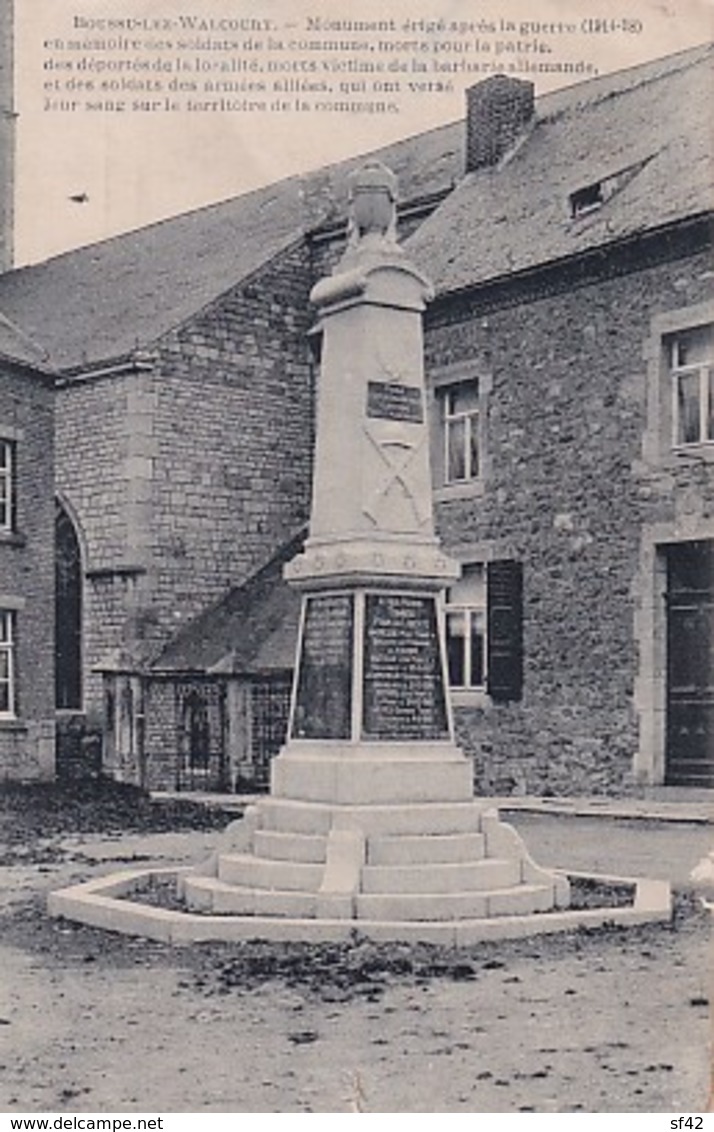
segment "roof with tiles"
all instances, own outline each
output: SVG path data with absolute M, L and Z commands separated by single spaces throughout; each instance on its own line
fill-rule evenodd
M 549 94 L 538 100 L 533 121 L 498 165 L 469 173 L 406 244 L 409 256 L 428 273 L 440 294 L 480 285 L 711 211 L 714 200 L 714 129 L 711 116 L 714 46 L 709 44 L 645 65 Z

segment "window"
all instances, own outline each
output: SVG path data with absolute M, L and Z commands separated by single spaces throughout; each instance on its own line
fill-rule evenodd
M 477 479 L 481 473 L 479 384 L 477 378 L 441 387 L 437 392 L 442 408 L 444 450 L 443 463 L 445 484 L 457 484 Z
M 675 447 L 703 444 L 714 442 L 714 326 L 705 326 L 686 330 L 671 337 L 668 342 L 669 365 L 672 385 L 672 401 L 673 443 Z
M 446 629 L 447 655 L 450 687 L 457 692 L 486 691 L 493 702 L 507 702 L 521 699 L 523 684 L 523 588 L 521 563 L 511 560 L 496 560 L 486 563 L 468 563 L 463 566 L 461 579 L 446 592 Z
M 0 610 L 0 718 L 14 717 L 15 709 L 14 633 L 14 622 L 13 613 Z
M 452 688 L 481 688 L 485 686 L 486 676 L 486 570 L 483 564 L 472 564 L 463 566 L 461 579 L 447 591 L 446 604 L 446 628 L 449 681 Z
M 704 464 L 714 463 L 714 313 L 714 301 L 708 300 L 701 303 L 656 314 L 652 317 L 649 337 L 645 340 L 643 354 L 647 364 L 647 416 L 642 438 L 642 455 L 650 466 L 675 465 L 693 459 Z
M 72 520 L 62 506 L 57 502 L 55 517 L 55 658 L 56 708 L 60 710 L 82 710 L 82 625 L 83 581 L 80 546 Z
M 15 447 L 13 442 L 6 440 L 0 440 L 0 532 L 8 532 L 14 530 L 14 494 L 15 472 Z
M 483 320 L 480 329 L 485 343 L 476 348 L 472 357 L 436 367 L 429 373 L 428 383 L 431 459 L 434 493 L 437 502 L 458 498 L 474 498 L 484 494 L 490 471 L 487 434 L 490 398 L 493 384 L 490 355 L 485 342 L 489 332 L 487 320 Z

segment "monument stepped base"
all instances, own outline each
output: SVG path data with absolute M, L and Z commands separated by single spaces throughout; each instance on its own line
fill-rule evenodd
M 375 942 L 419 942 L 461 947 L 484 941 L 554 933 L 612 923 L 624 925 L 665 921 L 671 918 L 671 895 L 667 884 L 621 877 L 595 879 L 633 887 L 633 903 L 624 907 L 570 908 L 568 878 L 535 865 L 516 831 L 500 821 L 489 800 L 472 798 L 469 775 L 462 797 L 422 801 L 423 779 L 413 765 L 411 778 L 393 777 L 400 800 L 337 803 L 270 795 L 225 830 L 216 853 L 200 868 L 137 868 L 96 878 L 49 895 L 49 914 L 107 929 L 178 945 L 200 942 L 261 940 L 324 943 L 365 937 Z M 140 887 L 162 876 L 174 879 L 187 907 L 179 910 L 142 902 Z M 466 758 L 453 746 L 440 752 L 447 761 Z M 353 751 L 352 757 L 367 775 L 372 762 Z M 400 748 L 393 757 L 408 763 L 408 749 Z M 420 762 L 428 766 L 436 752 Z
M 536 913 L 569 906 L 568 880 L 533 863 L 518 833 L 502 822 L 486 800 L 473 799 L 470 764 L 458 747 L 445 742 L 411 748 L 405 744 L 374 744 L 328 749 L 303 744 L 289 745 L 274 762 L 272 795 L 247 809 L 245 816 L 228 827 L 216 852 L 205 865 L 181 878 L 182 894 L 190 911 L 211 915 L 268 916 L 334 920 L 422 922 L 457 921 Z

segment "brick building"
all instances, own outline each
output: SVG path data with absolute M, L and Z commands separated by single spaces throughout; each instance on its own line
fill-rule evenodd
M 464 579 L 445 598 L 451 671 L 460 737 L 474 757 L 478 788 L 568 792 L 624 788 L 633 782 L 714 784 L 712 677 L 712 459 L 712 138 L 706 115 L 712 88 L 712 49 L 704 47 L 535 99 L 530 84 L 495 76 L 471 89 L 467 121 L 411 138 L 376 154 L 400 176 L 400 229 L 409 255 L 435 282 L 438 294 L 425 319 L 438 523 L 446 545 L 464 563 Z M 346 177 L 362 157 L 0 277 L 0 308 L 44 345 L 57 372 L 58 541 L 71 568 L 60 600 L 61 706 L 68 713 L 102 712 L 107 720 L 106 760 L 114 773 L 156 785 L 234 785 L 273 752 L 283 708 L 296 622 L 275 566 L 307 517 L 318 340 L 308 299 L 312 285 L 333 266 L 345 243 Z
M 54 596 L 55 574 L 54 555 L 53 378 L 44 368 L 42 353 L 9 321 L 0 317 L 0 780 L 49 778 L 54 775 Z

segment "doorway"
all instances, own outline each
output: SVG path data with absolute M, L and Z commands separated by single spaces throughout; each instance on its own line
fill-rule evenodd
M 667 546 L 667 667 L 665 781 L 667 785 L 714 788 L 714 540 L 699 540 Z

